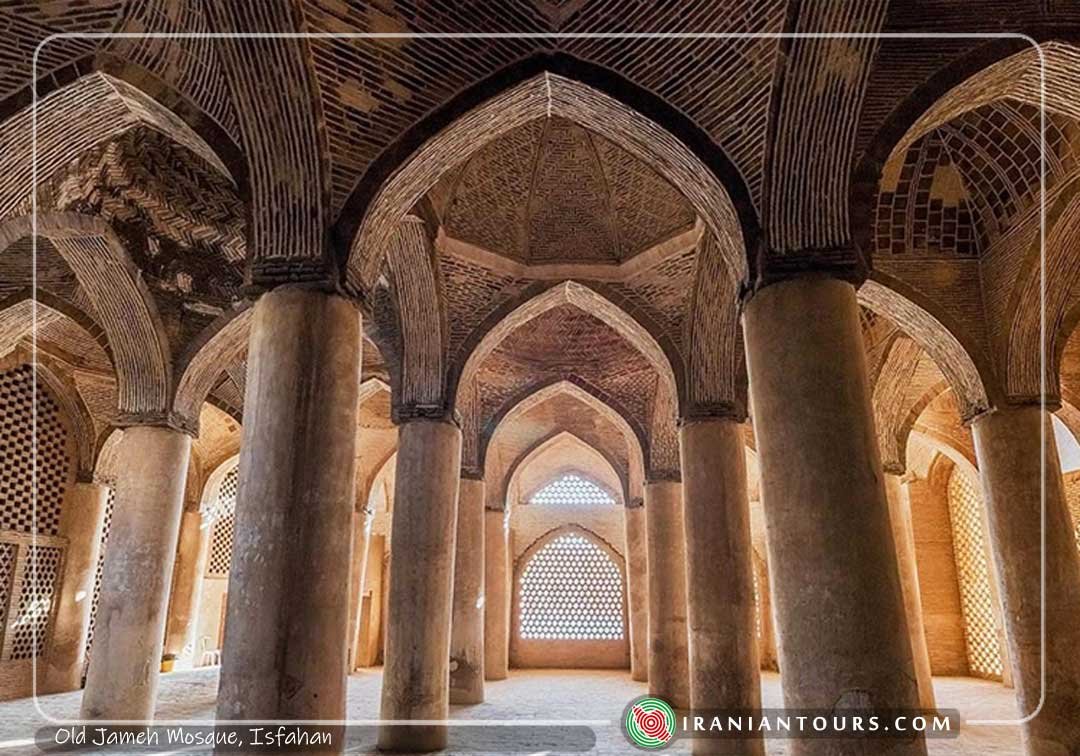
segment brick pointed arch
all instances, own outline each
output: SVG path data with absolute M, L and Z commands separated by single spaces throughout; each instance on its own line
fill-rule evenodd
M 549 288 L 521 303 L 491 326 L 474 345 L 462 367 L 458 385 L 468 385 L 484 361 L 509 334 L 550 309 L 565 304 L 572 305 L 593 316 L 612 328 L 639 351 L 659 375 L 665 390 L 677 396 L 678 386 L 674 366 L 682 363 L 666 352 L 654 335 L 623 309 L 587 285 L 574 281 L 565 281 Z
M 191 419 L 197 425 L 200 408 L 219 377 L 227 366 L 234 364 L 246 354 L 252 310 L 249 305 L 240 309 L 227 312 L 211 323 L 189 348 L 187 353 L 180 361 L 180 373 L 174 401 L 174 409 L 180 416 Z
M 741 280 L 747 269 L 746 244 L 758 236 L 758 225 L 749 194 L 738 171 L 718 147 L 686 119 L 656 97 L 607 71 L 560 54 L 536 57 L 475 86 L 421 123 L 367 172 L 343 207 L 335 232 L 336 242 L 346 261 L 348 286 L 360 292 L 368 292 L 379 275 L 382 258 L 396 226 L 440 176 L 480 147 L 519 126 L 536 119 L 559 116 L 606 137 L 649 166 L 685 195 L 722 248 L 727 266 Z M 643 112 L 631 107 L 627 102 L 643 105 Z
M 631 419 L 627 413 L 613 406 L 597 392 L 579 381 L 565 379 L 526 389 L 517 400 L 503 409 L 479 435 L 477 453 L 478 470 L 485 470 L 487 449 L 500 431 L 526 412 L 557 396 L 568 395 L 580 401 L 614 424 L 620 431 L 627 445 L 628 457 L 632 465 L 644 466 L 644 456 L 648 448 L 646 430 Z
M 850 183 L 849 202 L 853 240 L 868 256 L 873 248 L 876 203 L 882 174 L 888 161 L 917 138 L 948 118 L 947 114 L 960 108 L 960 112 L 976 107 L 988 96 L 999 96 L 1014 84 L 1015 70 L 1010 74 L 1008 69 L 1019 62 L 1019 70 L 1028 71 L 1031 62 L 1028 56 L 1034 51 L 1028 38 L 1017 37 L 991 40 L 945 66 L 927 78 L 922 85 L 896 106 L 875 135 L 856 166 Z M 983 89 L 976 100 L 973 94 Z
M 170 347 L 153 298 L 118 236 L 107 223 L 97 216 L 74 213 L 40 214 L 35 220 L 29 216 L 14 218 L 0 226 L 0 254 L 16 241 L 35 232 L 49 239 L 70 267 L 100 316 L 102 325 L 110 345 L 118 382 L 119 422 L 160 422 L 185 427 L 185 419 L 175 417 L 171 411 L 172 368 Z
M 627 479 L 609 454 L 568 431 L 555 431 L 531 446 L 510 465 L 504 481 L 497 482 L 504 493 L 500 500 L 510 503 L 510 493 L 528 467 L 539 462 L 545 457 L 565 449 L 576 449 L 587 455 L 595 455 L 594 465 L 581 462 L 582 457 L 575 457 L 573 462 L 564 462 L 556 467 L 550 468 L 551 474 L 546 475 L 547 481 L 533 488 L 538 489 L 564 473 L 572 472 L 578 473 L 604 489 L 610 489 L 624 505 L 629 500 Z M 615 481 L 619 484 L 613 487 L 610 481 Z M 536 491 L 532 490 L 524 498 Z M 598 471 L 595 465 L 601 465 Z
M 184 91 L 163 78 L 161 70 L 153 70 L 113 50 L 100 49 L 41 75 L 37 81 L 12 94 L 0 102 L 0 122 L 13 116 L 33 101 L 32 92 L 36 89 L 39 102 L 84 76 L 100 75 L 127 85 L 137 91 L 140 102 L 148 98 L 183 122 L 219 159 L 242 196 L 247 197 L 247 167 L 242 151 L 223 121 L 223 112 L 213 113 L 192 98 L 189 90 Z M 218 104 L 218 110 L 229 110 L 232 101 L 223 97 Z M 125 43 L 129 45 L 155 41 L 126 39 Z
M 4 121 L 0 127 L 0 144 L 5 146 L 0 152 L 0 220 L 29 213 L 31 196 L 35 190 L 34 179 L 40 185 L 84 153 L 136 127 L 144 127 L 157 131 L 197 155 L 231 182 L 233 178 L 215 151 L 178 116 L 132 85 L 103 73 L 90 73 L 54 91 L 38 101 L 36 119 L 36 153 L 32 136 L 33 111 L 30 105 Z M 31 169 L 36 160 L 36 177 Z
M 993 372 L 985 355 L 941 309 L 901 281 L 876 271 L 858 290 L 858 302 L 872 311 L 892 319 L 920 347 L 933 359 L 955 393 L 963 420 L 970 420 L 991 408 L 993 402 L 987 386 L 993 386 Z

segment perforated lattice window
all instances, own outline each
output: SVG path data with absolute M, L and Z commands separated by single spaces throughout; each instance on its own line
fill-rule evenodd
M 217 518 L 214 522 L 210 540 L 210 552 L 205 573 L 209 576 L 220 577 L 229 575 L 235 526 L 235 506 L 238 482 L 238 468 L 233 468 L 222 481 L 217 499 L 213 509 L 217 514 Z
M 1002 674 L 1002 665 L 990 583 L 990 572 L 985 548 L 982 513 L 983 507 L 981 495 L 975 483 L 965 474 L 954 468 L 948 480 L 948 500 L 953 533 L 954 549 L 965 628 L 968 662 L 971 674 L 985 677 L 1000 678 Z
M 34 483 L 33 465 L 34 453 L 34 377 L 32 366 L 25 365 L 0 373 L 0 459 L 4 460 L 0 468 L 0 530 L 11 530 L 26 533 L 33 532 L 32 518 Z M 67 451 L 67 432 L 61 420 L 59 407 L 46 391 L 38 390 L 36 414 L 37 462 L 37 533 L 47 535 L 58 534 L 61 507 L 69 471 Z
M 43 546 L 28 546 L 26 570 L 16 617 L 11 630 L 13 634 L 10 656 L 12 660 L 27 659 L 40 656 L 44 648 L 50 619 L 53 599 L 62 558 L 62 551 L 59 547 Z
M 581 506 L 596 505 L 614 505 L 615 501 L 608 491 L 587 478 L 575 473 L 567 473 L 548 484 L 531 496 L 530 503 L 543 505 L 547 504 Z
M 115 505 L 115 487 L 110 487 L 108 491 L 99 551 L 95 574 L 94 588 L 87 636 L 85 664 L 88 668 L 102 585 L 106 549 L 108 544 Z
M 624 638 L 623 601 L 623 584 L 621 571 L 604 549 L 583 535 L 576 533 L 563 533 L 553 538 L 536 552 L 525 566 L 519 579 L 520 617 L 520 635 L 523 639 L 617 640 Z
M 0 543 L 0 629 L 6 626 L 8 608 L 11 597 L 12 579 L 15 567 L 17 548 L 15 544 L 9 543 Z M 2 630 L 0 630 L 0 637 L 2 637 Z

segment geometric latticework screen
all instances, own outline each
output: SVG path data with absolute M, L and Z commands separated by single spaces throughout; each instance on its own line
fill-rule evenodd
M 17 546 L 12 543 L 0 543 L 0 628 L 4 627 L 6 623 L 9 604 L 11 597 L 12 580 L 15 568 Z
M 44 649 L 54 596 L 58 581 L 63 552 L 60 548 L 48 546 L 28 546 L 28 551 L 24 578 L 16 617 L 12 627 L 13 634 L 8 658 L 14 660 L 34 658 L 41 655 Z
M 29 365 L 23 365 L 0 373 L 0 459 L 3 463 L 0 467 L 0 530 L 32 533 L 34 481 L 33 461 L 35 433 L 34 424 L 34 383 L 33 368 Z M 54 536 L 59 530 L 60 513 L 70 465 L 67 455 L 67 433 L 60 419 L 60 408 L 47 391 L 39 390 L 37 394 L 36 430 L 37 478 L 37 530 L 39 534 Z
M 235 506 L 238 482 L 238 468 L 234 467 L 222 480 L 217 499 L 212 510 L 216 516 L 211 534 L 206 573 L 208 577 L 225 577 L 229 575 L 235 526 Z
M 991 577 L 984 540 L 981 494 L 975 483 L 955 466 L 950 475 L 947 488 L 954 549 L 964 623 L 969 668 L 973 675 L 999 679 L 1002 675 L 1002 664 L 990 582 Z
M 550 504 L 579 506 L 602 505 L 614 505 L 615 501 L 607 491 L 592 481 L 574 473 L 567 473 L 548 484 L 531 496 L 530 504 Z
M 115 505 L 115 486 L 110 486 L 108 491 L 98 557 L 95 574 L 95 578 L 86 646 L 85 665 L 88 668 L 100 598 L 106 550 L 108 544 Z
M 519 589 L 520 611 L 520 637 L 526 639 L 549 640 L 621 640 L 624 636 L 623 599 L 623 583 L 621 571 L 606 552 L 590 539 L 578 533 L 563 533 L 553 538 L 536 552 L 521 572 Z

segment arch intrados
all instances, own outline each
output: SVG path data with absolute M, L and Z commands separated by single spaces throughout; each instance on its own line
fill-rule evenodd
M 246 158 L 240 146 L 218 122 L 190 98 L 156 74 L 138 63 L 105 50 L 99 50 L 72 61 L 39 77 L 36 81 L 0 102 L 0 122 L 5 121 L 33 103 L 33 93 L 36 89 L 39 103 L 58 90 L 85 76 L 98 73 L 123 82 L 134 88 L 162 108 L 171 112 L 191 130 L 219 159 L 225 175 L 235 185 L 242 200 L 246 202 L 250 195 Z
M 983 377 L 993 374 L 983 358 L 980 350 L 974 348 L 967 339 L 956 335 L 964 332 L 947 314 L 930 310 L 933 305 L 922 296 L 899 280 L 875 270 L 858 291 L 858 302 L 874 312 L 891 319 L 932 359 L 957 396 L 961 417 L 970 420 L 992 407 L 992 400 Z
M 581 385 L 576 382 L 564 379 L 545 384 L 530 390 L 500 416 L 495 419 L 494 426 L 486 441 L 482 443 L 481 461 L 486 460 L 486 449 L 498 439 L 499 433 L 528 411 L 540 406 L 552 398 L 563 395 L 569 396 L 581 402 L 615 425 L 623 437 L 627 445 L 628 460 L 631 465 L 643 466 L 644 455 L 647 447 L 642 431 L 629 421 L 627 417 Z
M 617 504 L 624 505 L 628 498 L 628 479 L 622 475 L 607 453 L 568 431 L 563 430 L 552 433 L 529 448 L 512 463 L 505 477 L 505 482 L 500 482 L 505 511 L 511 509 L 509 495 L 517 482 L 532 465 L 540 463 L 546 456 L 557 453 L 563 447 L 580 449 L 593 456 L 593 462 L 602 466 L 600 475 L 588 468 L 593 466 L 579 461 L 562 463 L 552 468 L 543 481 L 524 493 L 521 500 L 527 500 L 540 489 L 567 473 L 577 474 L 595 484 L 612 495 Z M 601 479 L 608 475 L 610 480 L 618 483 L 617 487 L 612 487 L 610 483 Z
M 72 212 L 53 212 L 19 216 L 0 223 L 0 256 L 13 244 L 26 236 L 45 237 L 57 243 L 58 252 L 66 261 L 101 315 L 102 325 L 112 349 L 121 411 L 142 416 L 147 413 L 166 414 L 171 400 L 173 369 L 167 333 L 160 318 L 154 297 L 118 235 L 101 216 Z M 94 259 L 66 248 L 65 241 L 99 242 L 106 253 Z
M 872 250 L 880 179 L 887 164 L 919 138 L 948 120 L 1003 96 L 1015 82 L 1009 80 L 994 82 L 985 80 L 1004 70 L 1003 63 L 1017 56 L 1026 54 L 1037 55 L 1035 47 L 1048 38 L 1046 34 L 1034 33 L 1033 35 L 1017 34 L 991 40 L 954 60 L 929 77 L 909 95 L 896 105 L 877 132 L 854 168 L 849 190 L 849 203 L 853 242 L 868 255 Z M 979 97 L 974 96 L 979 81 L 987 88 Z M 952 108 L 953 103 L 963 103 L 960 110 Z
M 628 312 L 592 288 L 576 281 L 564 281 L 526 299 L 496 321 L 483 335 L 472 349 L 463 366 L 455 392 L 475 379 L 485 360 L 514 332 L 539 316 L 559 306 L 571 305 L 607 325 L 639 352 L 660 377 L 664 390 L 671 392 L 677 407 L 679 394 L 673 362 L 655 337 Z
M 0 321 L 6 314 L 15 313 L 21 320 L 22 312 L 15 308 L 25 309 L 27 322 L 32 324 L 33 320 L 32 308 L 37 308 L 39 313 L 44 310 L 68 321 L 77 327 L 88 342 L 95 343 L 102 351 L 106 359 L 115 371 L 113 354 L 105 332 L 92 318 L 76 305 L 41 289 L 34 293 L 28 287 L 14 293 L 0 302 Z
M 493 140 L 531 120 L 558 115 L 604 136 L 650 166 L 682 193 L 721 243 L 727 265 L 740 281 L 747 271 L 746 248 L 760 236 L 753 201 L 740 173 L 723 152 L 702 130 L 659 98 L 603 68 L 560 54 L 546 54 L 521 62 L 467 89 L 405 134 L 362 177 L 340 213 L 336 234 L 341 253 L 346 258 L 349 285 L 366 292 L 377 278 L 388 241 L 398 222 L 438 180 L 443 172 Z

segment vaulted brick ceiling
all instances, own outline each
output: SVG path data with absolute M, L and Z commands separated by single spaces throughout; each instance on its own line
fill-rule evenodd
M 633 346 L 607 324 L 573 306 L 564 305 L 548 310 L 511 333 L 482 364 L 478 377 L 480 388 L 482 413 L 486 421 L 493 417 L 524 391 L 535 386 L 572 377 L 576 377 L 613 400 L 628 412 L 644 427 L 648 427 L 658 378 L 655 372 Z
M 610 141 L 563 118 L 555 117 L 529 122 L 479 149 L 462 167 L 448 173 L 443 181 L 449 186 L 436 193 L 445 195 L 444 225 L 450 235 L 523 263 L 583 262 L 618 263 L 631 258 L 648 247 L 694 224 L 694 212 L 679 192 L 647 166 Z

